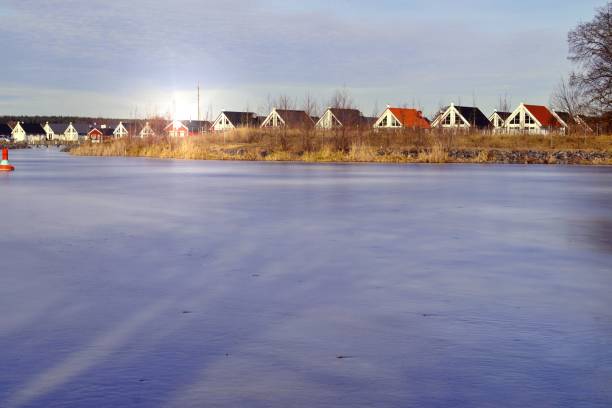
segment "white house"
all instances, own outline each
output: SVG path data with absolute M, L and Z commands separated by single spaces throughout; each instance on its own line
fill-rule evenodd
M 486 129 L 492 126 L 489 120 L 478 107 L 471 107 L 459 106 L 452 103 L 449 106 L 441 110 L 431 124 L 431 128 L 454 129 L 458 130 L 481 129 Z
M 12 137 L 15 142 L 20 142 L 35 143 L 40 142 L 46 139 L 47 134 L 43 128 L 40 124 L 35 124 L 18 122 L 15 126 L 12 131 Z
M 252 112 L 240 112 L 222 111 L 214 121 L 211 127 L 213 131 L 225 131 L 245 127 L 258 127 L 260 122 L 258 115 Z
M 553 112 L 544 106 L 538 105 L 530 105 L 521 103 L 511 114 L 506 121 L 505 126 L 506 131 L 510 133 L 522 133 L 545 134 L 552 132 L 565 132 L 567 125 Z
M 502 130 L 505 128 L 505 124 L 507 119 L 511 114 L 511 112 L 509 112 L 499 111 L 495 110 L 492 115 L 488 118 L 490 122 L 495 130 Z
M 61 140 L 64 138 L 64 134 L 68 126 L 67 124 L 61 123 L 52 123 L 46 122 L 43 128 L 45 131 L 47 140 Z
M 320 129 L 329 130 L 339 128 L 352 128 L 373 125 L 375 120 L 376 119 L 364 117 L 359 110 L 355 109 L 334 108 L 330 107 L 324 113 L 316 124 L 316 128 Z
M 151 126 L 149 122 L 146 122 L 144 126 L 139 133 L 139 136 L 142 138 L 154 137 L 155 135 L 155 133 Z
M 114 137 L 116 138 L 120 138 L 127 137 L 129 134 L 128 130 L 126 128 L 122 122 L 120 121 L 118 125 L 115 128 L 113 132 Z
M 416 109 L 404 108 L 396 108 L 388 106 L 387 108 L 376 121 L 373 126 L 376 129 L 429 129 L 430 127 L 429 121 L 422 115 L 422 112 Z
M 80 140 L 87 139 L 90 128 L 89 124 L 84 122 L 78 122 L 74 123 L 70 122 L 67 128 L 64 133 L 64 140 L 71 142 L 77 142 Z
M 311 117 L 304 111 L 296 110 L 275 109 L 265 118 L 265 119 L 261 125 L 262 128 L 312 128 L 315 124 Z

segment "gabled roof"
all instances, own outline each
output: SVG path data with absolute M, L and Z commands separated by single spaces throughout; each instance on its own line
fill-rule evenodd
M 10 136 L 12 132 L 12 129 L 8 124 L 4 123 L 0 123 L 0 136 Z
M 476 107 L 471 107 L 459 106 L 455 105 L 455 107 L 464 118 L 469 122 L 470 126 L 473 126 L 477 128 L 486 128 L 491 126 L 490 122 L 480 109 Z
M 291 110 L 275 109 L 276 112 L 283 121 L 287 127 L 309 127 L 314 126 L 314 123 L 310 116 L 304 111 L 296 110 Z
M 45 135 L 46 133 L 42 126 L 40 124 L 30 123 L 19 123 L 20 127 L 24 130 L 27 135 Z
M 77 122 L 72 124 L 72 125 L 75 129 L 79 135 L 86 135 L 90 131 L 91 127 L 88 123 L 84 122 Z
M 511 112 L 497 111 L 495 111 L 494 114 L 496 114 L 501 117 L 504 121 L 508 119 L 508 118 L 511 114 Z
M 332 108 L 328 108 L 334 116 L 340 123 L 343 126 L 348 127 L 353 126 L 357 126 L 363 124 L 362 115 L 360 111 L 356 109 L 348 109 Z
M 200 121 L 194 120 L 186 123 L 186 126 L 191 133 L 198 133 L 200 132 L 209 130 L 212 124 L 208 121 Z
M 170 122 L 164 127 L 164 131 L 173 130 L 183 129 L 188 130 L 187 126 L 182 122 L 178 120 L 174 120 Z
M 257 114 L 250 112 L 223 111 L 222 113 L 224 114 L 234 127 L 241 127 L 258 126 L 261 122 Z
M 419 128 L 426 129 L 430 128 L 429 122 L 422 116 L 422 112 L 415 109 L 403 108 L 392 108 L 388 108 L 395 117 L 402 125 L 403 127 L 412 128 Z
M 555 111 L 554 113 L 567 125 L 574 125 L 577 123 L 569 112 L 559 111 Z
M 525 109 L 544 127 L 562 127 L 561 123 L 559 122 L 548 108 L 544 106 L 536 105 L 528 105 L 524 104 Z
M 69 124 L 63 123 L 50 123 L 49 126 L 55 135 L 56 134 L 63 134 L 67 128 L 68 128 Z

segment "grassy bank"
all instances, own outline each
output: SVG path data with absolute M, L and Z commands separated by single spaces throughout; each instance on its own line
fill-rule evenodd
M 71 149 L 72 154 L 86 156 L 129 156 L 202 160 L 220 160 L 336 162 L 423 163 L 537 163 L 612 164 L 612 135 L 549 135 L 545 136 L 531 135 L 513 135 L 430 133 L 412 132 L 353 132 L 275 131 L 242 129 L 238 131 L 194 137 L 184 140 L 164 138 L 140 139 L 124 139 L 106 143 L 94 144 L 87 143 Z

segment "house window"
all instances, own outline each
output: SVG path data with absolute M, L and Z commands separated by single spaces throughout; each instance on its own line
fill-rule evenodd
M 520 114 L 517 113 L 513 118 L 510 123 L 514 125 L 520 125 Z
M 387 127 L 388 123 L 388 118 L 386 115 L 381 122 L 380 125 L 380 126 L 385 127 Z
M 455 114 L 455 124 L 456 126 L 460 126 L 464 124 L 464 123 L 462 119 L 459 115 L 460 114 Z
M 399 127 L 401 126 L 397 119 L 395 118 L 393 118 L 392 122 L 392 126 L 395 127 Z
M 449 113 L 444 120 L 443 123 L 445 125 L 451 125 L 451 116 Z
M 525 115 L 525 124 L 528 125 L 535 124 L 535 122 L 531 116 L 532 115 L 526 114 Z

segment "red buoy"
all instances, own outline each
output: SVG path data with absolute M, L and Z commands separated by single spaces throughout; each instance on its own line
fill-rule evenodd
M 0 172 L 8 172 L 13 171 L 15 170 L 14 166 L 10 165 L 8 159 L 8 148 L 3 148 L 2 151 L 2 160 L 0 163 Z

